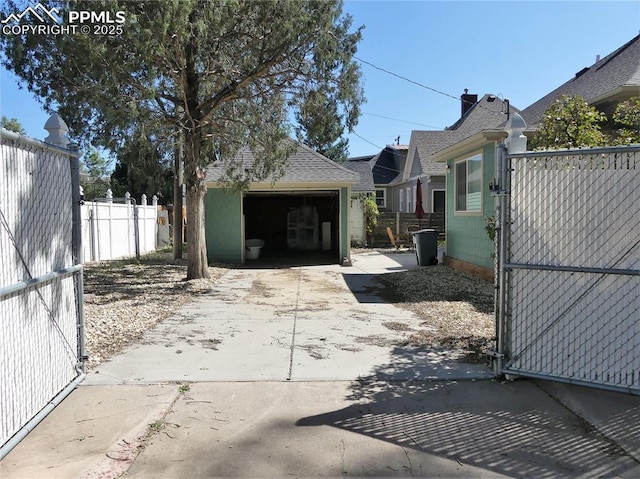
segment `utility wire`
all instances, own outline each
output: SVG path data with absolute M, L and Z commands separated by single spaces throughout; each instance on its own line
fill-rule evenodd
M 436 89 L 423 84 L 376 65 L 372 63 L 362 59 L 356 56 L 352 57 L 360 62 L 368 65 L 376 69 L 393 76 L 428 90 L 447 97 L 453 99 L 457 101 L 461 100 L 461 98 Z M 471 106 L 476 103 L 466 100 L 462 99 L 462 101 L 466 103 Z M 475 105 L 478 107 L 486 109 L 489 111 L 494 111 L 481 105 Z
M 460 99 L 457 97 L 433 88 L 390 71 L 375 65 L 371 63 L 356 56 L 354 56 L 355 59 L 376 69 L 384 72 L 391 75 L 423 88 L 434 92 L 453 99 L 457 101 Z
M 440 130 L 443 130 L 444 128 L 439 127 L 432 125 L 425 124 L 414 122 L 389 117 L 377 114 L 375 114 L 367 112 L 361 112 L 366 115 L 373 116 L 385 119 L 401 122 L 409 124 L 428 127 L 433 128 Z
M 379 149 L 382 150 L 383 148 L 375 144 L 358 134 L 354 132 L 352 134 L 356 136 L 362 140 Z
M 420 87 L 458 101 L 462 98 L 455 96 L 428 86 L 378 66 L 372 63 L 355 56 L 353 58 L 362 63 L 370 66 L 376 69 Z M 363 112 L 363 113 L 371 116 L 375 116 L 387 119 L 421 126 L 425 126 L 444 130 L 444 129 L 430 125 L 411 122 L 392 118 L 370 113 Z M 475 105 L 476 107 L 485 109 L 493 113 L 503 113 L 502 111 L 498 112 L 488 108 L 483 105 L 475 104 L 478 103 L 462 99 L 463 102 L 464 102 L 470 105 Z M 364 138 L 357 133 L 353 132 L 354 135 L 371 145 L 377 148 L 382 149 L 381 147 Z M 500 101 L 504 103 L 504 99 Z M 507 115 L 510 113 L 507 110 Z

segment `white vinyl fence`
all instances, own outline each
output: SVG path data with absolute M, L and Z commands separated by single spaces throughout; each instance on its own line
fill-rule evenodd
M 504 214 L 499 223 L 501 234 L 499 288 L 503 293 L 497 305 L 499 316 L 499 342 L 504 356 L 503 373 L 556 380 L 640 394 L 640 146 L 528 153 L 506 156 L 503 171 L 508 173 L 505 195 Z
M 140 255 L 155 250 L 157 246 L 158 211 L 157 204 L 157 197 L 153 196 L 152 205 L 147 205 L 147 199 L 144 194 L 139 205 L 129 195 L 122 198 L 113 198 L 109 190 L 104 200 L 86 201 L 81 208 L 83 240 L 83 253 L 85 262 L 109 260 Z
M 84 360 L 82 305 L 82 268 L 80 255 L 79 186 L 78 153 L 0 129 L 1 146 L 0 175 L 0 459 L 6 455 L 46 414 L 82 380 Z

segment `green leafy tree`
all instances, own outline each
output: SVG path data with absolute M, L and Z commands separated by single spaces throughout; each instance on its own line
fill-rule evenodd
M 323 90 L 311 91 L 296 115 L 297 123 L 296 132 L 298 139 L 308 146 L 334 161 L 344 161 L 348 156 L 348 140 L 342 137 L 344 130 L 343 117 L 338 110 L 338 102 Z
M 138 136 L 121 148 L 117 154 L 117 161 L 111 177 L 111 188 L 115 196 L 123 197 L 128 191 L 138 202 L 143 194 L 147 195 L 149 202 L 153 196 L 157 195 L 159 204 L 165 204 L 172 201 L 173 193 L 173 181 L 172 160 L 164 143 L 155 142 L 146 136 Z
M 563 95 L 554 102 L 544 114 L 542 121 L 529 144 L 529 148 L 534 150 L 549 149 L 561 149 L 583 147 L 606 146 L 608 137 L 603 133 L 601 126 L 606 120 L 606 116 L 593 107 L 588 105 L 586 101 L 580 97 Z
M 379 211 L 378 207 L 376 203 L 374 194 L 367 194 L 363 201 L 366 233 L 368 238 L 373 234 L 378 223 Z
M 640 97 L 635 97 L 626 101 L 619 103 L 615 111 L 612 116 L 613 124 L 612 139 L 612 143 L 616 145 L 627 145 L 640 143 Z
M 80 182 L 83 190 L 85 200 L 92 200 L 96 198 L 104 198 L 107 190 L 110 188 L 109 176 L 110 162 L 102 156 L 97 149 L 92 148 L 82 157 Z
M 227 183 L 236 188 L 246 188 L 250 182 L 280 174 L 291 151 L 282 140 L 288 136 L 290 112 L 298 110 L 312 91 L 321 91 L 339 104 L 343 122 L 350 128 L 355 125 L 362 100 L 359 67 L 353 58 L 362 29 L 352 30 L 352 18 L 343 14 L 341 0 L 260 1 L 248 0 L 172 0 L 137 2 L 119 0 L 47 1 L 49 7 L 56 6 L 64 18 L 66 9 L 114 12 L 122 12 L 127 21 L 111 36 L 74 34 L 49 36 L 30 30 L 21 35 L 3 35 L 0 39 L 4 55 L 3 64 L 20 78 L 49 107 L 55 106 L 69 126 L 74 139 L 85 138 L 116 152 L 140 125 L 157 135 L 182 134 L 184 149 L 184 176 L 187 194 L 188 279 L 208 277 L 204 221 L 205 169 L 210 162 L 220 162 L 226 174 Z M 259 161 L 248 171 L 237 168 L 234 158 L 241 144 L 253 148 Z M 2 8 L 3 18 L 21 9 L 18 1 L 8 0 Z M 34 21 L 26 16 L 20 22 Z
M 10 131 L 12 131 L 21 135 L 26 135 L 26 132 L 20 123 L 15 117 L 10 119 L 3 115 L 0 121 L 0 126 Z

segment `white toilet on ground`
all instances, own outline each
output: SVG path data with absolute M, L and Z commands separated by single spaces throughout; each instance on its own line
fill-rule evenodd
M 249 239 L 245 241 L 245 258 L 248 260 L 255 260 L 259 258 L 261 251 L 262 247 L 265 245 L 265 241 L 260 239 Z

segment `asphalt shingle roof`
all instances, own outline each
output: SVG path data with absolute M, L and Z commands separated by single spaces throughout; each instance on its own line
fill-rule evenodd
M 393 150 L 388 145 L 376 156 L 374 165 L 372 170 L 375 184 L 389 184 L 401 173 L 398 168 Z
M 415 158 L 421 162 L 423 174 L 430 176 L 443 176 L 446 172 L 446 164 L 431 162 L 431 156 L 436 153 L 484 130 L 498 128 L 506 123 L 506 102 L 494 95 L 486 94 L 476 103 L 453 125 L 442 131 L 424 131 L 416 130 L 412 131 L 410 146 L 410 152 L 414 151 Z M 509 112 L 518 112 L 516 108 L 510 105 Z
M 351 160 L 343 163 L 342 165 L 348 169 L 358 174 L 360 178 L 360 181 L 352 186 L 352 191 L 357 192 L 374 191 L 375 187 L 373 178 L 373 174 L 368 159 L 364 160 Z
M 564 95 L 573 96 L 578 95 L 590 103 L 594 100 L 622 86 L 631 86 L 640 87 L 640 34 L 613 52 L 598 61 L 591 66 L 580 71 L 571 79 L 539 100 L 522 110 L 521 115 L 529 126 L 538 123 L 541 119 L 544 113 L 559 96 Z
M 293 140 L 288 140 L 296 145 L 296 149 L 289 157 L 287 166 L 285 167 L 283 176 L 275 179 L 276 183 L 358 183 L 359 175 L 353 172 L 306 146 Z M 238 167 L 244 169 L 251 169 L 256 159 L 253 153 L 249 147 L 242 147 L 237 153 L 234 160 Z M 220 181 L 224 175 L 224 165 L 215 162 L 207 168 L 206 181 L 211 182 Z M 263 182 L 271 181 L 275 178 L 266 178 Z

